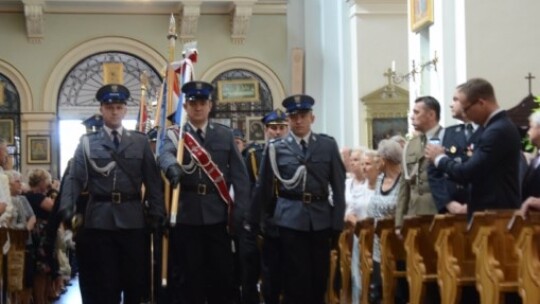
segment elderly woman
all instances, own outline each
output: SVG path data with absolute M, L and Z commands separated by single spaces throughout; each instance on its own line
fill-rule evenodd
M 347 207 L 345 217 L 346 222 L 351 225 L 348 226 L 353 228 L 357 221 L 361 220 L 367 217 L 367 207 L 375 188 L 377 178 L 380 172 L 379 167 L 379 157 L 377 151 L 372 150 L 368 150 L 361 154 L 360 150 L 353 150 L 350 157 L 351 172 L 355 175 L 346 180 L 346 191 L 345 195 Z M 352 295 L 353 303 L 358 303 L 361 291 L 361 274 L 358 267 L 359 255 L 358 238 L 354 235 L 353 240 L 351 264 L 352 284 Z M 358 179 L 359 176 L 364 177 L 364 182 Z
M 50 284 L 51 267 L 50 260 L 45 254 L 45 229 L 50 212 L 54 204 L 54 200 L 47 196 L 52 180 L 51 175 L 45 170 L 39 168 L 29 171 L 28 182 L 30 189 L 25 195 L 31 206 L 36 216 L 36 224 L 32 232 L 33 246 L 35 261 L 34 288 L 34 300 L 35 304 L 48 303 L 48 288 Z
M 378 153 L 381 160 L 381 173 L 378 178 L 375 188 L 375 192 L 372 196 L 367 208 L 367 212 L 368 216 L 374 218 L 375 220 L 394 216 L 396 207 L 398 191 L 398 186 L 401 174 L 402 147 L 396 140 L 382 140 L 378 146 Z M 373 270 L 370 288 L 370 302 L 377 303 L 381 300 L 382 295 L 381 291 L 382 283 L 380 271 L 380 263 L 381 259 L 380 248 L 380 241 L 378 237 L 374 235 L 373 254 Z M 399 299 L 395 303 L 402 303 Z
M 11 199 L 13 206 L 13 217 L 11 218 L 10 227 L 14 229 L 26 230 L 30 231 L 33 229 L 36 222 L 36 218 L 32 209 L 26 197 L 22 195 L 22 191 L 21 174 L 17 171 L 13 170 L 9 170 L 4 172 L 8 178 L 10 187 Z M 31 294 L 33 270 L 33 261 L 30 254 L 32 243 L 31 237 L 29 237 L 26 244 L 25 257 L 23 290 L 15 292 L 10 295 L 11 303 L 19 303 L 24 304 L 31 303 Z

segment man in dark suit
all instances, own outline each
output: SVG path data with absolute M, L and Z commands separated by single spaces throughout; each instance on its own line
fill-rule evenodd
M 445 147 L 438 145 L 428 145 L 425 151 L 426 157 L 433 161 L 438 169 L 448 174 L 450 178 L 458 182 L 471 184 L 471 200 L 468 206 L 468 214 L 470 218 L 475 211 L 482 211 L 488 209 L 508 209 L 519 208 L 521 200 L 521 192 L 519 180 L 520 148 L 521 148 L 520 137 L 516 128 L 503 110 L 499 108 L 492 85 L 484 79 L 475 78 L 468 81 L 459 87 L 462 93 L 458 98 L 464 112 L 469 119 L 483 127 L 483 131 L 471 156 L 467 162 L 459 163 L 445 155 Z
M 328 280 L 331 239 L 339 235 L 343 227 L 345 207 L 344 194 L 345 169 L 335 140 L 327 135 L 312 133 L 311 126 L 315 118 L 312 112 L 314 99 L 307 95 L 294 95 L 285 99 L 282 104 L 287 110 L 291 132 L 285 137 L 270 142 L 262 164 L 258 184 L 255 193 L 252 215 L 260 218 L 260 212 L 273 215 L 273 221 L 279 228 L 279 236 L 283 257 L 284 299 L 282 303 L 323 303 Z M 332 192 L 332 202 L 328 201 L 330 188 Z M 277 190 L 277 200 L 273 199 Z M 277 186 L 273 181 L 277 179 Z
M 159 151 L 158 163 L 174 189 L 180 182 L 181 188 L 177 225 L 170 232 L 171 251 L 170 258 L 173 263 L 177 263 L 180 271 L 180 288 L 172 290 L 174 301 L 193 304 L 212 303 L 224 304 L 233 302 L 234 293 L 233 278 L 233 259 L 231 241 L 227 225 L 238 228 L 246 218 L 246 210 L 250 197 L 250 188 L 246 169 L 242 158 L 235 144 L 232 130 L 226 126 L 209 122 L 208 117 L 212 107 L 211 96 L 213 89 L 211 84 L 199 80 L 183 84 L 182 91 L 186 97 L 184 107 L 188 120 L 180 133 L 179 126 L 170 127 Z M 177 163 L 178 135 L 184 133 L 184 151 L 182 164 Z M 234 190 L 234 223 L 228 222 L 232 201 L 228 191 L 231 184 Z M 204 157 L 208 157 L 215 164 L 209 167 Z M 202 153 L 207 156 L 198 158 Z
M 141 262 L 145 255 L 145 219 L 140 188 L 144 184 L 149 205 L 149 212 L 153 226 L 157 227 L 164 222 L 165 216 L 162 187 L 159 171 L 145 133 L 126 130 L 121 123 L 127 112 L 126 102 L 130 95 L 128 89 L 121 85 L 109 84 L 99 89 L 95 98 L 101 102 L 100 111 L 103 117 L 104 126 L 101 130 L 82 136 L 80 144 L 77 148 L 70 168 L 68 188 L 62 190 L 62 205 L 59 212 L 69 214 L 63 210 L 73 210 L 72 205 L 84 189 L 88 190 L 89 196 L 84 219 L 85 243 L 92 244 L 91 253 L 94 264 L 91 269 L 95 291 L 90 291 L 97 299 L 83 299 L 83 303 L 119 303 L 123 297 L 124 303 L 140 303 L 143 287 L 144 263 Z
M 463 121 L 463 123 L 450 126 L 445 128 L 442 144 L 446 149 L 446 155 L 453 160 L 459 163 L 467 161 L 473 152 L 481 133 L 481 128 L 467 118 L 459 101 L 463 94 L 459 85 L 454 94 L 452 103 L 450 106 L 453 118 Z M 440 213 L 448 212 L 454 214 L 463 214 L 467 213 L 467 205 L 470 200 L 470 196 L 469 185 L 456 182 L 448 178 L 443 172 L 438 170 L 432 165 L 429 170 L 429 183 L 432 195 Z

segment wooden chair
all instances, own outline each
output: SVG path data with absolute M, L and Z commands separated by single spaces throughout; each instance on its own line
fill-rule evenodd
M 10 246 L 7 256 L 7 290 L 11 292 L 23 290 L 24 286 L 24 275 L 26 242 L 30 233 L 26 230 L 20 230 L 1 228 L 0 233 L 2 236 L 0 244 L 4 245 L 9 234 Z
M 539 256 L 540 252 L 540 212 L 529 213 L 526 219 L 517 214 L 513 216 L 508 228 L 516 240 L 516 250 L 519 261 L 518 264 L 518 290 L 524 304 L 540 303 L 540 260 Z
M 435 240 L 433 235 L 429 232 L 434 215 L 420 215 L 418 216 L 406 217 L 402 229 L 402 233 L 405 237 L 405 242 L 404 244 L 406 253 L 407 275 L 409 286 L 409 298 L 411 304 L 418 304 L 425 303 L 426 287 L 427 283 L 436 283 L 437 277 L 437 256 L 434 249 Z
M 339 241 L 339 258 L 341 281 L 341 288 L 339 294 L 340 303 L 351 303 L 352 301 L 351 271 L 351 263 L 353 240 L 353 232 L 354 227 L 348 222 L 340 236 Z
M 407 272 L 398 270 L 397 263 L 399 261 L 403 261 L 406 259 L 406 255 L 402 241 L 395 233 L 395 222 L 394 218 L 387 218 L 378 220 L 375 228 L 375 232 L 380 239 L 381 255 L 381 271 L 383 294 L 383 304 L 389 304 L 394 303 L 397 281 L 400 278 L 405 278 Z
M 516 210 L 496 210 L 492 211 L 478 212 L 474 213 L 469 229 L 473 242 L 472 248 L 476 258 L 476 285 L 480 298 L 482 304 L 491 304 L 504 303 L 504 293 L 518 292 L 518 283 L 517 279 L 518 267 L 518 259 L 515 249 L 515 240 L 513 235 L 507 230 L 507 226 L 515 211 Z
M 338 304 L 339 302 L 339 297 L 335 290 L 334 285 L 335 280 L 338 267 L 337 268 L 338 254 L 338 250 L 334 249 L 332 249 L 330 253 L 330 274 L 328 283 L 327 288 L 326 298 L 327 303 L 332 304 Z
M 455 304 L 460 303 L 461 298 L 462 286 L 475 286 L 475 257 L 472 252 L 472 241 L 467 232 L 467 225 L 468 223 L 466 215 L 457 215 L 446 214 L 435 216 L 431 227 L 431 234 L 436 238 L 435 247 L 438 256 L 437 261 L 437 280 L 439 287 L 441 298 L 441 304 Z
M 356 223 L 355 234 L 357 235 L 359 244 L 354 244 L 355 246 L 359 246 L 360 250 L 359 255 L 359 264 L 361 276 L 361 294 L 360 303 L 364 304 L 368 303 L 369 290 L 370 280 L 373 269 L 373 246 L 374 230 L 375 230 L 373 218 L 367 218 Z

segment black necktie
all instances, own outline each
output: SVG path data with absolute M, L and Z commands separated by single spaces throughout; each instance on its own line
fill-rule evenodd
M 119 138 L 119 134 L 117 130 L 113 130 L 111 133 L 113 136 L 113 143 L 114 143 L 116 150 L 119 146 L 120 142 Z
M 305 140 L 303 138 L 300 142 L 300 146 L 301 144 L 303 154 L 305 155 L 307 150 L 307 144 Z
M 473 133 L 474 132 L 472 124 L 468 123 L 467 125 L 466 123 L 465 132 L 466 140 L 468 141 Z
M 202 144 L 203 142 L 204 144 L 204 137 L 202 129 L 197 129 L 197 131 L 196 132 Z

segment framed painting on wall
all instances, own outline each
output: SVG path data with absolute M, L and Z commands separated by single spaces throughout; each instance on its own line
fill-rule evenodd
M 51 161 L 51 154 L 50 137 L 42 135 L 29 135 L 27 138 L 27 162 L 30 164 L 49 164 Z
M 264 129 L 264 125 L 262 121 L 260 116 L 253 116 L 251 117 L 246 117 L 246 122 L 247 140 L 251 142 L 257 142 L 261 143 L 264 142 L 265 138 Z
M 395 135 L 399 135 L 405 137 L 407 130 L 408 126 L 406 117 L 396 117 L 392 118 L 374 118 L 372 122 L 372 128 L 373 132 L 372 139 L 372 148 L 377 149 L 379 142 L 384 139 L 388 139 Z
M 411 29 L 414 32 L 418 32 L 426 27 L 434 23 L 433 10 L 433 0 L 409 0 Z
M 259 84 L 257 80 L 253 79 L 239 79 L 235 80 L 222 80 L 218 81 L 218 98 L 220 102 L 251 102 L 259 100 Z

